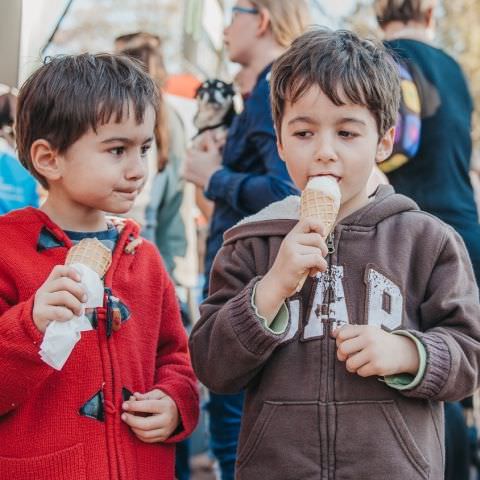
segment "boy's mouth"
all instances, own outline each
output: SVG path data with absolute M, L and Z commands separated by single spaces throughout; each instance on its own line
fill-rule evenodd
M 134 189 L 136 190 L 116 190 L 116 192 L 128 199 L 135 199 L 138 193 L 138 190 Z
M 308 181 L 309 180 L 316 177 L 323 177 L 328 176 L 334 179 L 337 183 L 341 183 L 342 177 L 336 175 L 331 173 L 323 173 L 314 175 L 308 177 Z

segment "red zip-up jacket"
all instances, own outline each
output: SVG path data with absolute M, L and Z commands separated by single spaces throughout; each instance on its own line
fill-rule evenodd
M 96 309 L 92 321 L 95 327 L 92 331 L 84 332 L 61 371 L 54 370 L 40 359 L 39 350 L 43 335 L 33 324 L 32 313 L 35 292 L 44 282 L 55 265 L 62 264 L 72 243 L 65 233 L 42 212 L 33 208 L 28 208 L 0 217 L 0 425 L 0 479 L 31 480 L 114 480 L 173 479 L 175 443 L 192 433 L 198 419 L 198 397 L 195 377 L 191 368 L 186 336 L 181 322 L 174 290 L 155 247 L 148 242 L 138 240 L 138 227 L 133 221 L 123 221 L 118 227 L 121 231 L 113 256 L 112 264 L 105 277 L 105 306 Z M 132 392 L 147 392 L 155 388 L 161 389 L 175 401 L 181 417 L 181 427 L 165 443 L 147 444 L 139 440 L 121 419 L 122 403 Z

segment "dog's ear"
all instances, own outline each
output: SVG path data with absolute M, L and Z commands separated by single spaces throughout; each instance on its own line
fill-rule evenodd
M 225 96 L 232 97 L 236 94 L 233 83 L 225 83 L 224 88 Z

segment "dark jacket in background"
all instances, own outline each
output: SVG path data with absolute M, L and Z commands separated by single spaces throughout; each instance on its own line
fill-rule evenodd
M 224 232 L 246 216 L 256 213 L 266 206 L 298 192 L 290 178 L 284 163 L 279 157 L 276 146 L 276 139 L 271 112 L 269 78 L 271 66 L 268 66 L 259 76 L 256 85 L 245 103 L 245 107 L 242 113 L 234 119 L 229 131 L 223 154 L 222 168 L 213 175 L 205 192 L 206 197 L 216 203 L 209 231 L 205 264 L 205 271 L 207 278 L 205 292 L 208 287 L 208 277 L 214 257 L 222 245 Z
M 411 73 L 418 90 L 421 102 L 421 133 L 419 151 L 404 165 L 386 175 L 397 192 L 412 198 L 423 210 L 435 215 L 458 231 L 465 242 L 472 261 L 477 280 L 480 281 L 480 227 L 473 189 L 469 177 L 472 150 L 471 125 L 473 104 L 464 75 L 458 63 L 443 51 L 423 42 L 410 39 L 397 39 L 385 43 L 407 67 Z

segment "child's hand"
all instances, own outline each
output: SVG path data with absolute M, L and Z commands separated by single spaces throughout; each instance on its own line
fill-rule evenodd
M 329 251 L 323 238 L 324 228 L 323 224 L 317 220 L 311 219 L 301 219 L 283 240 L 274 263 L 271 268 L 257 285 L 255 302 L 259 313 L 269 321 L 274 318 L 285 299 L 296 293 L 297 285 L 308 271 L 312 276 L 327 269 L 327 263 L 325 257 Z
M 123 409 L 132 413 L 122 413 L 122 420 L 131 427 L 136 436 L 145 443 L 154 443 L 164 441 L 169 438 L 179 425 L 179 413 L 176 405 L 172 398 L 160 390 L 156 389 L 144 394 L 135 393 L 128 401 L 123 403 Z M 141 416 L 135 414 L 149 414 Z
M 82 303 L 87 302 L 87 296 L 84 288 L 81 284 L 81 276 L 74 268 L 63 265 L 57 265 L 53 269 L 49 276 L 42 286 L 38 289 L 35 295 L 32 315 L 34 323 L 43 334 L 51 321 L 68 321 L 74 316 L 79 316 L 82 312 Z
M 419 360 L 417 348 L 413 340 L 405 336 L 389 333 L 376 326 L 360 325 L 347 325 L 333 331 L 332 335 L 336 340 L 337 348 L 337 357 L 339 361 L 346 361 L 346 370 L 364 377 L 393 375 L 403 373 L 417 374 L 419 366 Z

